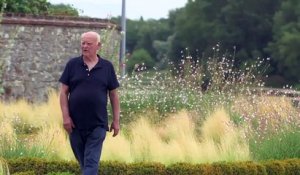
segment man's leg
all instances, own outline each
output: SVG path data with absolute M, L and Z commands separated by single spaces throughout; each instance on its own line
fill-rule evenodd
M 84 146 L 85 144 L 81 134 L 78 129 L 73 128 L 73 130 L 71 134 L 69 135 L 71 147 L 75 156 L 78 161 L 80 165 L 81 171 L 83 170 L 84 166 Z
M 83 175 L 96 175 L 98 174 L 99 162 L 101 155 L 102 148 L 103 142 L 105 138 L 106 134 L 106 129 L 105 129 L 101 127 L 97 127 L 88 135 L 87 135 L 85 147 L 84 158 L 84 164 Z

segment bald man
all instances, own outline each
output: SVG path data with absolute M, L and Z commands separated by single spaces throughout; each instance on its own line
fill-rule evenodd
M 119 99 L 117 91 L 119 85 L 114 68 L 111 62 L 101 57 L 97 54 L 101 47 L 100 36 L 98 33 L 91 31 L 82 34 L 81 39 L 81 56 L 73 58 L 68 61 L 62 74 L 59 80 L 61 84 L 60 93 L 60 103 L 63 119 L 63 124 L 64 128 L 69 135 L 71 146 L 74 154 L 80 165 L 81 171 L 83 175 L 97 175 L 98 172 L 103 142 L 106 136 L 106 131 L 113 131 L 113 137 L 119 134 L 119 118 L 120 110 Z M 108 125 L 108 118 L 107 105 L 108 95 L 109 97 L 112 108 L 113 119 L 110 128 Z

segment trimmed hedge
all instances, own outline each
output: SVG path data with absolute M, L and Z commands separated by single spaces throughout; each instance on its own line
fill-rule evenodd
M 80 174 L 79 166 L 76 162 L 60 161 L 50 161 L 42 159 L 36 158 L 18 158 L 20 159 L 15 159 L 7 160 L 9 170 L 11 174 L 19 172 L 24 172 L 33 171 L 35 175 L 44 175 L 48 173 L 55 172 L 70 172 L 76 174 Z
M 35 175 L 35 172 L 33 171 L 24 171 L 26 172 L 20 172 L 14 173 L 11 175 Z
M 283 175 L 300 175 L 300 159 L 288 159 L 286 160 L 272 160 L 261 162 L 254 162 L 250 161 L 242 162 L 218 162 L 210 164 L 199 164 L 177 163 L 167 166 L 160 163 L 144 163 L 146 162 L 129 164 L 118 162 L 101 162 L 99 173 L 101 175 L 213 175 Z M 60 174 L 60 172 L 68 172 L 68 174 L 80 175 L 79 165 L 75 162 L 63 161 L 51 161 L 35 158 L 20 158 L 7 161 L 10 173 L 14 175 L 35 175 L 56 174 Z

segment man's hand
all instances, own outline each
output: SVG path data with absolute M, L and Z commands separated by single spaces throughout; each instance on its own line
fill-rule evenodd
M 64 129 L 69 133 L 67 134 L 71 134 L 71 133 L 73 129 L 74 127 L 75 129 L 75 126 L 71 118 L 70 117 L 66 117 L 63 119 L 63 123 Z
M 113 121 L 110 128 L 110 132 L 112 132 L 112 130 L 114 130 L 113 137 L 117 136 L 119 132 L 120 129 L 119 122 L 114 121 L 114 123 Z

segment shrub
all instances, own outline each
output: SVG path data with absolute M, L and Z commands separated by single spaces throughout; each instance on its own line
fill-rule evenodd
M 11 175 L 36 175 L 35 171 L 26 171 L 24 172 L 20 172 L 14 173 Z
M 48 175 L 75 175 L 73 173 L 65 172 L 52 172 L 50 173 L 46 174 Z
M 68 172 L 76 174 L 80 174 L 79 166 L 78 164 L 74 162 L 62 161 L 46 161 L 45 159 L 31 158 L 20 158 L 16 159 L 12 159 L 8 160 L 8 166 L 11 173 L 23 172 L 30 171 L 37 171 L 35 172 L 36 174 L 34 175 L 44 175 L 48 173 L 59 172 Z
M 128 167 L 128 174 L 133 175 L 139 175 L 143 174 L 152 175 L 163 175 L 165 172 L 165 166 L 163 164 L 157 163 L 146 163 L 140 162 L 142 163 L 138 163 L 130 164 Z
M 159 163 L 148 162 L 125 164 L 127 163 L 113 162 L 102 162 L 100 166 L 99 175 L 145 175 L 143 174 L 151 175 L 220 175 L 300 175 L 300 159 L 288 159 L 286 160 L 271 160 L 264 162 L 254 162 L 250 161 L 242 162 L 219 162 L 211 164 L 200 164 L 178 163 L 166 166 Z M 67 175 L 80 174 L 78 165 L 74 162 L 58 161 L 47 161 L 42 159 L 26 158 L 28 159 L 24 159 L 8 160 L 8 163 L 11 174 L 33 175 Z
M 283 163 L 279 161 L 271 161 L 264 163 L 265 168 L 266 167 L 267 174 L 274 175 L 286 175 L 287 172 L 285 170 L 284 163 Z
M 219 162 L 217 163 L 213 163 L 212 166 L 214 173 L 214 175 L 231 175 L 233 172 L 232 167 L 233 166 L 225 162 Z
M 134 51 L 130 57 L 127 62 L 127 71 L 130 75 L 133 71 L 141 71 L 145 69 L 149 69 L 153 68 L 153 67 L 155 63 L 154 61 L 148 52 L 144 49 L 141 49 Z
M 282 161 L 284 166 L 286 170 L 286 174 L 284 175 L 296 175 L 300 174 L 300 160 L 298 159 L 289 159 Z
M 169 175 L 191 175 L 191 174 L 195 175 L 199 175 L 204 174 L 205 170 L 206 169 L 202 166 L 196 166 L 191 164 L 185 163 L 176 163 L 171 165 L 166 168 L 166 174 Z
M 114 161 L 112 162 L 101 162 L 100 165 L 100 174 L 102 175 L 106 175 L 111 174 L 118 175 L 127 174 L 128 165 L 126 163 L 122 163 Z

